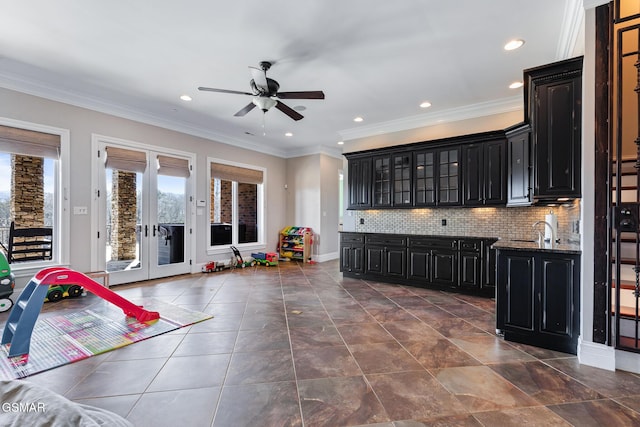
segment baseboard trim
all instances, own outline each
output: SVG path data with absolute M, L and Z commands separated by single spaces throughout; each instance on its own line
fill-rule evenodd
M 582 341 L 581 336 L 578 345 L 578 359 L 581 365 L 582 364 L 612 371 L 615 371 L 616 367 L 616 352 L 612 347 L 605 345 L 586 341 Z

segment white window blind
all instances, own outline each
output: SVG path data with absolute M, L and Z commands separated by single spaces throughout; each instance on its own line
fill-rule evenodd
M 145 152 L 137 151 L 118 147 L 108 146 L 106 148 L 106 154 L 105 167 L 109 169 L 120 170 L 124 171 L 144 173 L 147 163 Z
M 259 170 L 244 168 L 236 166 L 211 162 L 211 177 L 223 180 L 234 181 L 241 183 L 256 184 L 263 184 L 263 172 Z
M 58 159 L 60 151 L 60 136 L 46 133 L 23 129 L 0 125 L 0 151 L 14 154 L 48 158 Z

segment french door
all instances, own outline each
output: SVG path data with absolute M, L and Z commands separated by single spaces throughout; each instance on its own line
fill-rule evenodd
M 97 185 L 95 201 L 98 248 L 95 269 L 109 271 L 111 285 L 182 274 L 190 272 L 191 235 L 191 173 L 193 158 L 189 153 L 168 152 L 137 144 L 128 144 L 97 138 L 95 142 L 97 159 L 96 164 L 96 177 Z

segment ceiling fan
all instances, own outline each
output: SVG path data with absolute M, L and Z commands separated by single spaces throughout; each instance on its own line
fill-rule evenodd
M 205 91 L 246 95 L 253 96 L 253 100 L 233 116 L 240 117 L 245 115 L 257 106 L 265 113 L 274 106 L 294 120 L 299 120 L 305 117 L 290 107 L 280 101 L 280 99 L 324 99 L 324 93 L 321 91 L 278 92 L 280 86 L 278 82 L 266 76 L 266 72 L 271 68 L 272 62 L 262 61 L 259 68 L 255 67 L 249 67 L 253 78 L 249 81 L 252 92 L 246 92 L 205 87 L 198 87 L 198 90 Z

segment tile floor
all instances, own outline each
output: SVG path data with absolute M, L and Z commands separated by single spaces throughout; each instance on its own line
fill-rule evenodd
M 215 315 L 213 319 L 111 352 L 32 376 L 26 380 L 45 386 L 73 400 L 109 409 L 123 416 L 137 426 L 213 426 L 217 427 L 306 426 L 347 426 L 374 425 L 378 427 L 453 426 L 617 426 L 640 425 L 640 376 L 624 372 L 611 372 L 580 365 L 574 356 L 506 342 L 494 334 L 494 300 L 430 290 L 342 278 L 336 261 L 313 265 L 283 263 L 278 267 L 260 267 L 185 276 L 114 287 L 124 297 L 149 296 Z M 97 302 L 96 296 L 88 296 L 45 305 L 42 316 Z

